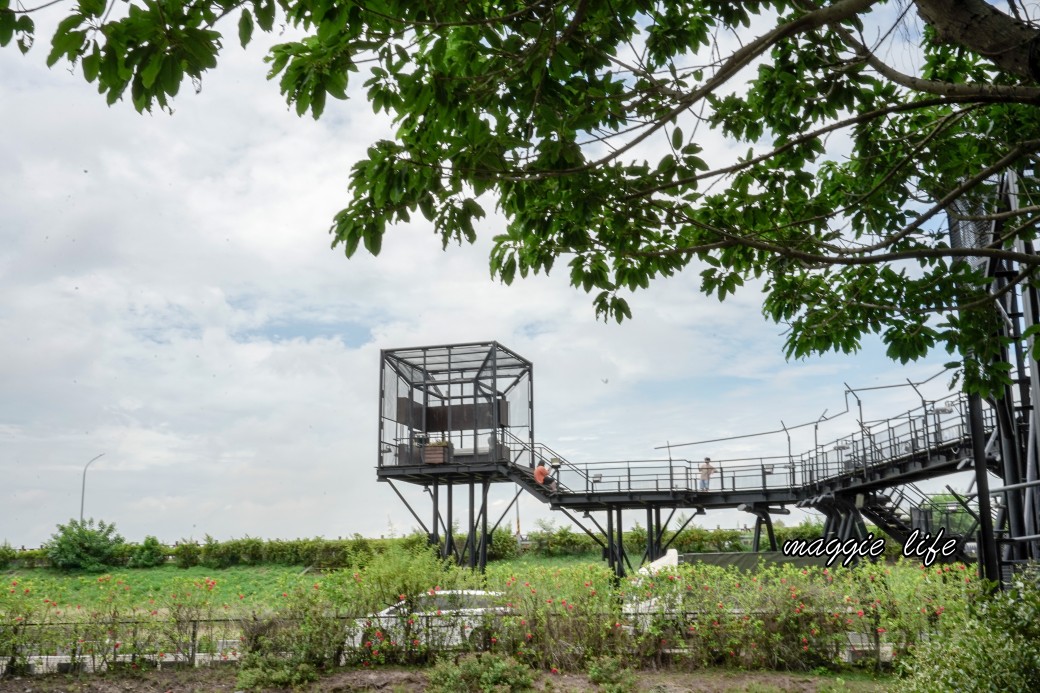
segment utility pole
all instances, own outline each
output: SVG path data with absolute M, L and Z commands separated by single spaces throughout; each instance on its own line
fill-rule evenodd
M 80 521 L 82 526 L 84 512 L 85 490 L 86 471 L 92 463 L 104 455 L 106 453 L 102 453 L 89 460 L 84 468 L 83 473 L 81 489 L 81 498 Z

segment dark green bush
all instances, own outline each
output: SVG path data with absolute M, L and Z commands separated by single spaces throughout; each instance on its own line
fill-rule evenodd
M 46 548 L 39 548 L 35 549 L 18 550 L 16 553 L 15 562 L 18 567 L 25 569 L 48 567 L 50 564 L 47 554 Z
M 355 566 L 362 567 L 368 564 L 374 555 L 375 551 L 370 540 L 357 533 L 356 532 L 348 543 L 349 547 L 350 558 Z
M 1040 586 L 1020 583 L 1016 589 L 1001 593 L 973 605 L 964 615 L 947 624 L 945 636 L 931 639 L 916 646 L 906 667 L 907 677 L 898 688 L 906 693 L 922 693 L 940 690 L 975 691 L 1040 691 Z
M 428 673 L 429 686 L 428 690 L 437 693 L 487 693 L 503 691 L 522 691 L 530 689 L 533 683 L 531 670 L 511 657 L 487 653 L 464 655 L 456 664 L 450 660 L 440 660 Z
M 581 555 L 599 551 L 599 546 L 589 537 L 583 533 L 576 532 L 568 526 L 558 527 L 551 521 L 538 521 L 538 529 L 527 534 L 532 546 L 531 550 L 538 555 L 551 557 L 558 556 Z
M 45 546 L 47 554 L 52 566 L 64 570 L 82 569 L 93 572 L 100 572 L 111 566 L 118 564 L 119 552 L 124 542 L 123 538 L 116 533 L 115 525 L 99 521 L 96 526 L 93 518 L 83 522 L 72 519 L 65 525 L 57 524 L 58 530 Z
M 178 567 L 186 569 L 199 565 L 201 556 L 201 547 L 192 539 L 183 540 L 173 548 L 173 553 Z
M 285 659 L 274 656 L 266 656 L 255 654 L 249 654 L 242 660 L 237 677 L 237 687 L 242 690 L 261 690 L 273 688 L 284 688 L 297 687 L 317 680 L 319 674 L 313 665 L 293 659 Z
M 429 536 L 424 532 L 417 529 L 409 534 L 397 540 L 400 546 L 407 551 L 412 551 L 423 548 L 429 544 Z M 382 551 L 386 550 L 385 544 Z
M 165 563 L 168 552 L 168 548 L 162 545 L 156 537 L 152 536 L 146 536 L 142 544 L 133 547 L 127 566 L 131 568 L 146 568 L 159 566 Z
M 17 551 L 6 541 L 0 545 L 0 570 L 8 568 L 17 556 Z
M 207 568 L 222 569 L 230 567 L 239 563 L 240 556 L 236 553 L 233 542 L 219 542 L 211 536 L 207 534 L 202 545 L 199 559 L 199 563 Z
M 774 531 L 778 546 L 782 546 L 785 541 L 796 539 L 811 541 L 823 537 L 823 523 L 805 518 L 800 524 L 788 527 L 788 526 L 776 525 Z
M 673 539 L 671 535 L 665 535 L 665 540 L 671 540 L 670 548 L 676 549 L 680 554 L 687 553 L 722 552 L 735 552 L 747 550 L 742 540 L 742 534 L 739 530 L 719 529 L 706 529 L 698 527 L 687 527 L 677 534 Z M 638 549 L 641 553 L 645 548 L 645 530 L 642 530 L 641 543 L 635 544 L 631 550 Z
M 257 565 L 264 562 L 264 541 L 258 538 L 254 538 L 246 536 L 240 539 L 232 539 L 222 543 L 222 551 L 228 555 L 234 557 L 233 560 L 239 564 L 248 565 Z
M 588 663 L 587 671 L 590 682 L 596 684 L 600 690 L 610 693 L 627 693 L 636 690 L 636 680 L 632 671 L 625 666 L 621 659 L 608 656 L 601 656 Z
M 503 527 L 499 527 L 492 532 L 491 539 L 488 549 L 488 560 L 506 560 L 516 558 L 520 554 L 519 544 L 516 537 L 507 529 Z

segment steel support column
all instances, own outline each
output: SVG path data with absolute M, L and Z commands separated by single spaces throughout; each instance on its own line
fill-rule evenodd
M 480 542 L 479 563 L 479 569 L 482 574 L 485 570 L 487 562 L 488 536 L 488 493 L 490 485 L 490 481 L 484 480 L 482 486 L 481 532 Z
M 976 488 L 978 495 L 980 526 L 978 547 L 979 551 L 979 574 L 981 578 L 999 583 L 1000 577 L 999 560 L 994 532 L 990 499 L 988 472 L 986 458 L 986 442 L 981 397 L 977 395 L 968 395 L 969 425 L 972 442 L 975 471 Z

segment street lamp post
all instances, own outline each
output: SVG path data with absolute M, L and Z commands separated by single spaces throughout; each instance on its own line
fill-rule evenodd
M 82 526 L 84 512 L 85 490 L 86 471 L 92 463 L 104 455 L 106 453 L 102 453 L 89 460 L 84 468 L 83 473 L 81 489 L 81 498 L 80 521 Z

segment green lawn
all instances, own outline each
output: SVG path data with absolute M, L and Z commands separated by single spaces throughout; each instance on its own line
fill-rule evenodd
M 69 608 L 81 607 L 85 609 L 103 604 L 116 593 L 124 604 L 145 608 L 158 596 L 205 584 L 207 578 L 217 583 L 211 591 L 215 598 L 229 604 L 257 605 L 270 603 L 290 585 L 312 583 L 321 577 L 304 572 L 300 567 L 270 566 L 240 566 L 223 569 L 197 567 L 182 569 L 172 565 L 148 569 L 116 570 L 108 574 L 86 573 L 66 573 L 49 569 L 6 571 L 5 578 L 8 584 L 17 583 L 20 589 L 30 588 L 33 594 Z

